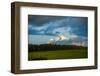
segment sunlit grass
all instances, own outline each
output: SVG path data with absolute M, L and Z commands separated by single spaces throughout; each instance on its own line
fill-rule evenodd
M 28 60 L 46 60 L 59 59 L 70 59 L 83 58 L 87 58 L 88 56 L 87 57 L 88 54 L 86 49 L 80 49 L 78 50 L 61 50 L 47 51 L 38 51 L 36 52 L 32 51 L 34 52 L 29 52 L 28 56 Z

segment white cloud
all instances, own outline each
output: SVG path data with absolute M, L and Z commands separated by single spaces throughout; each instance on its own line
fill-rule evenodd
M 53 39 L 51 39 L 47 42 L 50 43 L 55 44 L 59 44 L 64 45 L 62 44 L 67 45 L 74 45 L 83 46 L 87 46 L 87 38 L 86 37 L 82 37 L 77 35 L 64 35 L 66 36 L 62 35 L 60 35 L 56 37 Z

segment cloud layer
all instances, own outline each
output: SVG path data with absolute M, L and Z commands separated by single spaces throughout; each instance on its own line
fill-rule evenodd
M 87 40 L 88 33 L 87 35 L 88 29 L 88 18 L 86 17 L 79 17 L 63 16 L 51 16 L 35 15 L 29 15 L 28 18 L 28 31 L 29 35 L 47 35 L 58 36 L 62 35 L 66 37 L 67 38 L 65 39 L 67 42 L 68 42 L 72 44 L 72 43 L 71 41 L 74 41 L 73 44 L 76 44 L 74 43 L 78 44 L 77 40 L 76 43 L 74 38 L 74 40 L 71 40 L 72 37 L 73 36 L 77 36 L 77 39 L 80 38 L 80 39 L 85 41 L 82 42 L 86 42 L 87 41 L 83 39 L 81 38 L 86 38 Z M 68 37 L 70 37 L 69 40 L 67 40 L 66 39 L 68 39 Z M 59 42 L 56 43 L 61 43 L 61 41 Z M 65 43 L 63 41 L 62 41 L 62 43 Z

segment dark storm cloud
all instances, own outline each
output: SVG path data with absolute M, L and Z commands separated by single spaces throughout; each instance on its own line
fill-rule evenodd
M 64 17 L 58 16 L 49 16 L 37 15 L 29 15 L 28 17 L 28 21 L 30 25 L 33 25 L 34 24 L 38 26 L 44 26 L 42 25 L 48 22 L 54 21 L 66 18 L 67 17 L 62 16 Z
M 33 34 L 34 35 L 38 34 L 39 36 L 39 34 L 42 35 L 52 35 L 67 34 L 73 34 L 81 36 L 86 36 L 87 38 L 88 24 L 88 18 L 86 17 L 78 17 L 64 16 L 50 16 L 36 15 L 29 15 L 28 18 L 28 25 L 29 29 L 27 30 L 29 30 L 29 34 Z

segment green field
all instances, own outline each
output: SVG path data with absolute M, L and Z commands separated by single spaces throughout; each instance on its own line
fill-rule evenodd
M 34 52 L 29 52 L 28 55 L 28 59 L 29 61 L 34 60 L 47 60 L 60 59 L 70 59 L 83 58 L 87 58 L 88 57 L 88 53 L 86 49 L 82 49 L 76 50 L 77 49 L 73 50 L 75 49 L 71 50 L 61 50 L 47 51 L 38 51 L 36 52 L 32 51 Z

